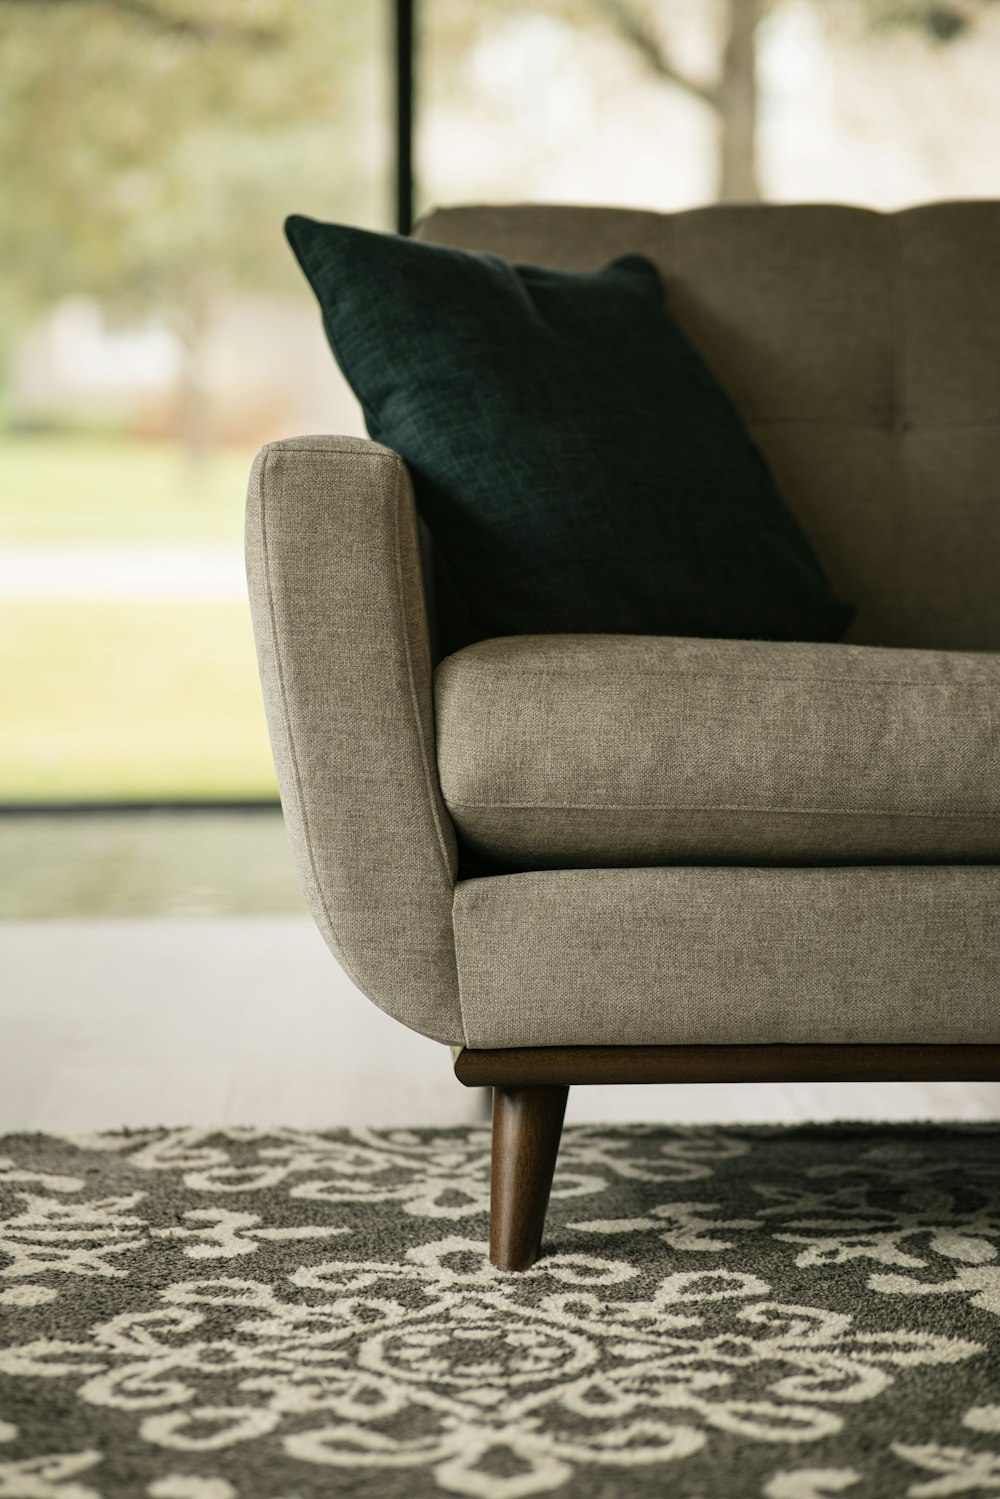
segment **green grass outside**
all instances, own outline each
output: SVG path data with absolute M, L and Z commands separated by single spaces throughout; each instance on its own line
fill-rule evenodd
M 275 782 L 265 728 L 247 607 L 240 600 L 147 602 L 0 598 L 0 800 L 234 798 L 275 795 Z M 84 568 L 86 547 L 120 543 L 240 544 L 247 474 L 253 457 L 250 451 L 218 450 L 195 479 L 176 444 L 86 435 L 0 438 L 0 544 L 79 546 Z
M 247 606 L 239 600 L 214 602 L 157 602 L 0 599 L 0 679 L 3 683 L 3 710 L 0 716 L 0 801 L 64 799 L 235 798 L 276 795 Z
M 228 448 L 215 450 L 201 469 L 193 470 L 176 443 L 86 435 L 0 437 L 0 543 L 65 545 L 75 543 L 238 542 L 242 537 L 243 507 L 253 451 Z

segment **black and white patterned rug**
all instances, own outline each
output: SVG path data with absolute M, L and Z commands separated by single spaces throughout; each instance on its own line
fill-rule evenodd
M 559 1159 L 543 1260 L 525 1276 L 497 1273 L 486 1260 L 489 1142 L 486 1129 L 423 1131 L 166 1130 L 82 1137 L 10 1136 L 0 1143 L 0 1499 L 314 1499 L 334 1495 L 529 1499 L 533 1496 L 675 1496 L 679 1499 L 870 1499 L 1000 1494 L 1000 1126 L 853 1126 L 774 1129 L 567 1128 Z

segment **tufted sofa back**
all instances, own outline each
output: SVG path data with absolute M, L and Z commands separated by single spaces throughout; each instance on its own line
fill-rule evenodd
M 849 639 L 866 644 L 1000 651 L 1000 202 L 936 203 L 892 214 L 824 205 L 717 206 L 675 214 L 537 205 L 440 209 L 417 226 L 418 237 L 532 264 L 590 270 L 628 252 L 644 253 L 661 269 L 671 310 L 731 396 L 840 593 L 859 607 Z M 461 621 L 445 627 L 449 649 L 464 642 Z M 441 590 L 442 610 L 450 608 L 447 584 Z

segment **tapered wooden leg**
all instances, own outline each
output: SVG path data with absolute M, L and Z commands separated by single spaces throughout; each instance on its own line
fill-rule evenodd
M 490 1261 L 498 1268 L 514 1272 L 529 1269 L 538 1256 L 569 1089 L 561 1084 L 493 1088 Z

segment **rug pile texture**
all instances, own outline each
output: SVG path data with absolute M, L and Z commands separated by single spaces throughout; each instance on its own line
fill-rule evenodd
M 333 1495 L 522 1499 L 551 1494 L 596 1499 L 669 1494 L 677 1499 L 929 1499 L 1000 1493 L 1000 1126 L 855 1126 L 791 1128 L 568 1128 L 563 1138 L 542 1260 L 527 1275 L 502 1275 L 487 1263 L 489 1136 L 484 1128 L 432 1131 L 159 1130 L 82 1137 L 10 1136 L 0 1142 L 0 1499 L 313 1499 Z

